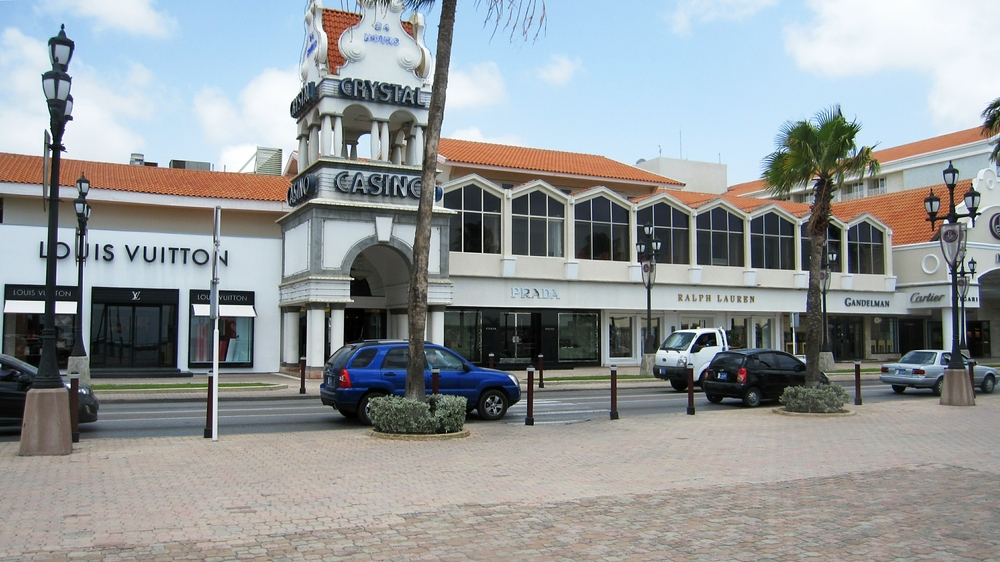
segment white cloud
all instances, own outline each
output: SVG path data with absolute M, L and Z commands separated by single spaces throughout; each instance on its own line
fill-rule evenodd
M 569 82 L 578 71 L 583 69 L 582 60 L 578 57 L 571 59 L 568 55 L 556 54 L 551 56 L 549 64 L 535 70 L 535 75 L 540 79 L 550 84 L 557 85 L 564 85 Z
M 518 135 L 504 135 L 489 137 L 485 136 L 479 127 L 474 126 L 463 129 L 459 129 L 445 137 L 460 140 L 464 140 L 518 146 L 525 146 L 523 141 Z
M 41 4 L 43 9 L 54 14 L 68 13 L 77 16 L 93 19 L 95 30 L 100 31 L 111 29 L 122 30 L 134 35 L 146 35 L 159 38 L 168 37 L 177 26 L 177 20 L 153 8 L 154 0 L 44 0 Z
M 297 69 L 280 70 L 266 69 L 251 80 L 238 96 L 238 101 L 234 103 L 218 88 L 205 88 L 194 96 L 194 108 L 207 140 L 219 147 L 219 159 L 216 169 L 236 171 L 254 154 L 257 146 L 263 146 L 283 149 L 283 159 L 287 160 L 293 150 L 297 149 L 295 121 L 288 114 L 289 104 L 301 87 Z
M 80 60 L 74 59 L 72 65 L 74 106 L 73 119 L 67 126 L 64 140 L 69 158 L 111 161 L 124 161 L 132 151 L 143 147 L 143 137 L 130 129 L 130 119 L 141 119 L 153 112 L 155 100 L 147 94 L 154 77 L 142 66 L 134 65 L 126 71 L 127 77 L 104 77 Z M 43 130 L 49 127 L 48 111 L 41 89 L 41 73 L 50 69 L 45 43 L 24 35 L 19 29 L 9 28 L 0 33 L 0 75 L 5 77 L 0 83 L 0 121 L 3 125 L 3 133 L 0 137 L 0 150 L 26 154 L 41 154 Z
M 785 31 L 786 48 L 802 69 L 833 77 L 871 76 L 881 72 L 902 70 L 922 73 L 932 80 L 927 102 L 936 125 L 943 130 L 976 125 L 981 112 L 989 101 L 1000 95 L 1000 77 L 995 68 L 1000 56 L 1000 42 L 996 42 L 991 23 L 1000 19 L 1000 4 L 994 0 L 968 0 L 946 3 L 935 0 L 908 0 L 903 8 L 897 3 L 864 0 L 811 0 L 808 5 L 814 12 L 814 20 L 788 27 Z M 894 88 L 891 81 L 865 80 L 859 88 Z
M 454 69 L 449 72 L 448 88 L 446 102 L 448 110 L 479 109 L 503 103 L 507 98 L 504 81 L 497 63 L 491 62 L 486 62 L 472 66 L 471 70 L 465 71 Z
M 689 33 L 693 22 L 707 23 L 718 20 L 733 21 L 738 21 L 753 15 L 765 8 L 775 5 L 778 0 L 678 0 L 676 9 L 667 15 L 666 18 L 674 33 L 681 35 Z

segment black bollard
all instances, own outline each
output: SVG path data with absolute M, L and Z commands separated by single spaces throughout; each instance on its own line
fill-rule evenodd
M 538 388 L 544 388 L 544 355 L 539 353 L 538 358 L 538 375 L 539 379 Z
M 534 384 L 533 379 L 534 371 L 534 367 L 527 367 L 527 412 L 525 420 L 525 425 L 532 426 L 534 425 L 533 410 L 533 388 Z
M 861 361 L 855 361 L 855 405 L 862 405 L 861 384 Z
M 71 435 L 72 443 L 78 443 L 80 438 L 79 425 L 79 373 L 70 373 L 71 384 L 70 389 L 70 405 L 71 427 Z
M 494 368 L 494 353 L 489 353 L 488 358 L 488 363 L 490 369 Z
M 687 368 L 687 382 L 688 398 L 687 415 L 695 415 L 694 396 L 694 381 L 693 366 L 689 365 Z
M 432 373 L 431 377 L 432 383 L 432 394 L 439 394 L 439 389 L 440 369 L 432 369 Z
M 973 394 L 974 397 L 976 393 L 976 388 L 974 376 L 974 369 L 976 365 L 976 361 L 970 360 L 969 365 L 969 374 L 970 382 Z
M 619 419 L 619 415 L 617 407 L 617 365 L 611 365 L 611 404 L 610 419 L 615 420 Z
M 300 394 L 305 394 L 306 392 L 305 380 L 306 380 L 306 357 L 300 357 Z
M 204 438 L 212 438 L 212 417 L 213 395 L 213 372 L 208 372 L 208 393 L 207 402 L 206 425 L 204 431 Z

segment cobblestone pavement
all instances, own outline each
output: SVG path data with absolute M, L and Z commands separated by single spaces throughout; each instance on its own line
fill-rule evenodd
M 1000 395 L 978 396 L 976 408 L 945 407 L 926 394 L 905 399 L 856 407 L 854 416 L 812 419 L 776 415 L 768 408 L 726 410 L 528 427 L 520 420 L 470 424 L 471 438 L 427 442 L 372 439 L 367 430 L 226 436 L 214 442 L 197 437 L 83 441 L 66 457 L 17 457 L 18 443 L 0 443 L 0 514 L 0 560 L 665 560 L 799 560 L 809 558 L 844 560 L 1000 560 L 998 480 L 1000 465 L 994 426 L 1000 417 Z

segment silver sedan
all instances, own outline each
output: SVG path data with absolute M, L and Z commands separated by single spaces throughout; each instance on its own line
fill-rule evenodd
M 931 389 L 935 395 L 940 395 L 943 387 L 943 376 L 951 357 L 951 352 L 944 350 L 914 350 L 907 353 L 897 362 L 882 365 L 880 379 L 883 383 L 892 385 L 892 389 L 897 393 L 902 393 L 909 387 Z M 974 369 L 974 381 L 983 393 L 992 393 L 1000 374 L 996 368 L 977 365 Z M 963 355 L 963 361 L 966 371 L 971 360 Z

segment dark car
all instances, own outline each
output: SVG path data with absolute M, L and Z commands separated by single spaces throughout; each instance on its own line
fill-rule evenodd
M 713 403 L 719 403 L 725 397 L 741 399 L 747 407 L 756 407 L 764 400 L 778 399 L 787 386 L 804 386 L 806 366 L 804 362 L 785 352 L 769 349 L 744 349 L 719 352 L 709 365 L 703 387 L 707 399 Z M 822 372 L 820 378 L 822 384 L 829 384 L 829 379 Z
M 0 354 L 0 425 L 21 425 L 23 418 L 26 395 L 31 388 L 37 373 L 37 368 L 11 356 Z M 89 386 L 85 384 L 80 384 L 78 394 L 79 423 L 95 422 L 98 418 L 99 402 Z M 70 388 L 69 383 L 64 379 L 65 387 Z
M 333 407 L 346 417 L 357 417 L 363 424 L 370 425 L 369 400 L 375 396 L 391 395 L 403 396 L 405 392 L 409 346 L 406 340 L 369 340 L 345 345 L 333 354 L 326 364 L 320 390 L 322 403 Z M 497 420 L 504 416 L 508 408 L 520 400 L 520 388 L 518 378 L 507 372 L 474 366 L 456 353 L 440 345 L 425 342 L 425 388 L 429 394 L 432 389 L 432 369 L 439 369 L 439 393 L 466 396 L 469 413 L 476 409 L 482 419 Z

